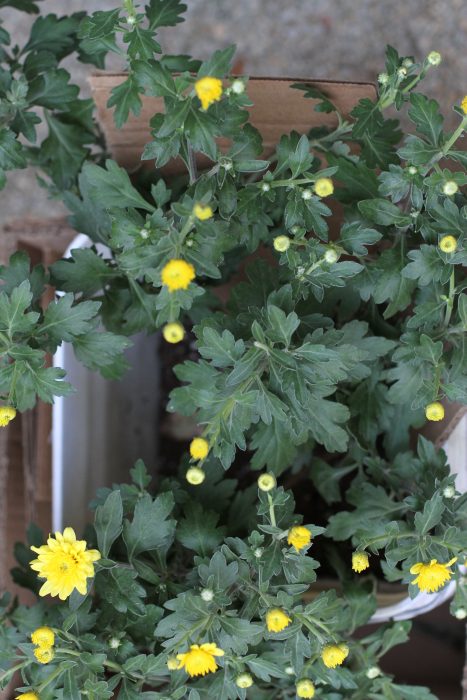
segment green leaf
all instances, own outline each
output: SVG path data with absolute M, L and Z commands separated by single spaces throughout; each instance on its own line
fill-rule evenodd
M 124 350 L 133 344 L 126 337 L 109 332 L 101 331 L 95 329 L 83 335 L 76 337 L 72 340 L 74 352 L 79 361 L 91 370 L 98 371 L 107 379 L 119 379 L 129 366 L 123 354 Z
M 216 592 L 220 592 L 225 593 L 236 581 L 238 577 L 238 566 L 237 562 L 232 562 L 228 564 L 224 555 L 220 551 L 216 551 L 210 560 L 208 565 L 202 563 L 198 568 L 199 575 L 203 586 L 208 588 Z
M 329 113 L 336 111 L 336 107 L 334 105 L 324 92 L 317 88 L 312 83 L 294 83 L 289 87 L 304 91 L 304 97 L 310 99 L 319 101 L 314 107 L 314 111 Z
M 70 53 L 76 45 L 76 35 L 82 15 L 77 13 L 69 16 L 58 17 L 54 14 L 50 14 L 38 17 L 31 28 L 30 37 L 26 45 L 23 50 L 23 53 L 34 51 L 47 51 L 52 53 L 58 58 L 63 58 Z
M 81 293 L 85 295 L 91 295 L 96 292 L 101 291 L 104 287 L 116 274 L 104 259 L 100 256 L 91 248 L 84 248 L 71 250 L 71 259 L 66 259 L 58 261 L 51 266 L 52 277 L 58 288 L 68 292 Z
M 34 390 L 42 401 L 53 404 L 54 396 L 67 396 L 75 391 L 68 382 L 62 381 L 66 371 L 56 367 L 49 367 L 35 370 L 28 368 L 32 377 L 32 382 Z M 19 410 L 21 410 L 20 406 L 18 405 Z
M 42 142 L 40 149 L 34 152 L 34 159 L 41 168 L 50 175 L 53 181 L 60 190 L 70 189 L 75 186 L 75 181 L 86 158 L 89 154 L 89 149 L 85 147 L 93 138 L 79 126 L 62 121 L 63 117 L 60 115 L 56 116 L 46 113 L 45 120 L 49 130 L 47 138 Z
M 308 418 L 307 424 L 311 434 L 319 444 L 323 444 L 328 452 L 346 452 L 348 441 L 348 434 L 339 424 L 345 423 L 348 419 L 350 415 L 349 409 L 344 405 L 340 403 L 320 398 L 310 397 L 305 408 L 306 414 Z
M 219 514 L 206 510 L 198 502 L 191 502 L 185 506 L 185 517 L 179 521 L 176 532 L 176 539 L 184 546 L 188 549 L 194 550 L 198 554 L 202 556 L 206 556 L 216 549 L 223 540 L 225 533 L 225 529 L 216 527 L 219 519 Z
M 103 504 L 98 506 L 95 513 L 94 526 L 96 532 L 98 544 L 98 548 L 103 558 L 107 558 L 112 545 L 122 532 L 123 526 L 123 506 L 120 490 L 115 490 L 110 493 Z
M 15 134 L 9 128 L 0 128 L 0 169 L 5 171 L 18 168 L 20 169 L 26 167 L 27 162 L 23 148 L 20 142 L 16 140 Z
M 24 281 L 16 288 L 12 292 L 9 297 L 5 292 L 0 292 L 0 331 L 7 334 L 10 339 L 14 334 L 31 332 L 39 317 L 38 312 L 26 312 L 30 306 L 32 298 L 29 281 Z
M 425 165 L 430 162 L 433 157 L 439 154 L 440 149 L 430 144 L 416 136 L 411 135 L 406 138 L 405 143 L 398 151 L 400 158 L 407 161 L 412 164 L 417 166 L 421 165 Z
M 431 499 L 425 502 L 422 512 L 416 512 L 414 521 L 417 532 L 420 536 L 426 535 L 429 531 L 440 523 L 445 510 L 445 506 L 441 492 L 436 492 Z
M 160 495 L 153 501 L 149 494 L 145 494 L 137 501 L 132 521 L 125 520 L 123 532 L 123 538 L 127 547 L 128 555 L 130 561 L 141 553 L 156 550 L 166 551 L 173 541 L 175 529 L 175 521 L 168 518 L 174 508 L 174 500 L 172 494 L 168 492 Z
M 440 137 L 442 131 L 444 118 L 439 111 L 439 105 L 436 100 L 430 99 L 419 93 L 412 92 L 410 96 L 411 107 L 408 111 L 409 117 L 415 124 L 419 133 L 427 137 L 431 144 L 439 147 Z
M 168 97 L 177 97 L 177 92 L 176 85 L 171 73 L 161 62 L 155 61 L 133 61 L 132 67 L 136 82 L 144 91 L 146 95 Z
M 368 255 L 368 250 L 366 246 L 375 244 L 382 238 L 382 234 L 374 229 L 366 228 L 357 222 L 345 223 L 341 229 L 341 238 L 340 242 L 347 252 L 360 256 Z
M 439 254 L 437 247 L 433 245 L 422 244 L 419 249 L 412 250 L 407 255 L 412 261 L 402 269 L 402 275 L 407 278 L 418 281 L 419 286 L 426 286 L 436 282 L 447 283 L 451 273 L 451 266 L 444 263 Z
M 150 0 L 150 4 L 145 7 L 146 14 L 149 21 L 150 29 L 154 30 L 160 27 L 165 27 L 174 26 L 179 23 L 184 21 L 184 19 L 181 15 L 187 10 L 187 6 L 179 0 Z
M 202 63 L 202 64 L 198 72 L 198 78 L 206 76 L 211 76 L 220 78 L 230 72 L 231 68 L 232 60 L 236 50 L 236 45 L 232 45 L 222 50 L 218 50 L 213 53 L 210 59 Z
M 137 581 L 137 574 L 134 569 L 118 566 L 98 573 L 95 579 L 95 585 L 97 593 L 105 604 L 110 606 L 120 613 L 125 614 L 129 613 L 133 615 L 141 616 L 145 614 L 146 607 L 143 600 L 146 596 L 146 591 Z
M 142 103 L 139 94 L 139 86 L 132 72 L 127 79 L 120 84 L 112 88 L 111 95 L 107 103 L 109 109 L 115 106 L 114 119 L 116 126 L 120 129 L 127 121 L 131 112 L 136 116 L 140 115 Z
M 370 134 L 378 128 L 382 120 L 383 119 L 377 102 L 372 102 L 368 97 L 360 100 L 356 107 L 354 107 L 350 114 L 355 119 L 355 123 L 352 130 L 352 134 L 354 138 L 359 139 L 363 138 L 367 132 Z
M 63 341 L 69 342 L 75 337 L 84 334 L 93 328 L 91 321 L 95 318 L 101 305 L 100 302 L 86 301 L 79 302 L 73 306 L 74 300 L 74 294 L 66 294 L 54 303 L 50 303 L 45 312 L 43 321 L 38 330 L 39 334 L 47 333 L 50 340 L 58 345 Z
M 128 173 L 111 160 L 106 160 L 106 169 L 88 162 L 83 166 L 83 177 L 85 177 L 90 187 L 90 197 L 105 209 L 115 208 L 124 208 L 133 207 L 142 209 L 146 211 L 153 212 L 155 208 L 147 202 L 132 185 Z
M 243 355 L 245 351 L 245 346 L 243 340 L 236 340 L 230 331 L 224 330 L 221 335 L 218 331 L 213 328 L 207 327 L 202 328 L 202 334 L 199 339 L 198 352 L 205 358 L 211 361 L 215 367 L 224 367 L 233 366 Z
M 409 226 L 412 221 L 410 216 L 402 213 L 400 209 L 394 204 L 382 198 L 377 198 L 370 200 L 365 200 L 358 203 L 358 207 L 363 216 L 369 220 L 374 222 L 379 225 L 388 226 L 392 225 L 403 228 Z
M 80 90 L 77 86 L 69 84 L 70 75 L 65 69 L 56 69 L 37 76 L 30 82 L 27 98 L 30 103 L 39 106 L 51 109 L 63 109 L 67 103 L 73 102 L 78 96 Z

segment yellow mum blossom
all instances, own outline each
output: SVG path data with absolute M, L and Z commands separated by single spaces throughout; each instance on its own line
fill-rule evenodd
M 286 612 L 279 608 L 272 608 L 266 612 L 266 623 L 268 631 L 276 633 L 280 632 L 288 626 L 292 621 L 290 617 L 286 613 Z
M 311 540 L 311 533 L 306 527 L 302 526 L 296 526 L 289 529 L 287 540 L 288 544 L 294 547 L 298 552 L 306 546 L 310 544 Z
M 463 112 L 467 115 L 467 94 L 462 100 L 460 105 Z
M 315 182 L 314 186 L 314 190 L 317 195 L 321 197 L 326 197 L 330 195 L 334 192 L 334 186 L 332 180 L 329 178 L 323 177 L 325 178 L 320 178 Z
M 334 668 L 342 664 L 348 655 L 349 653 L 349 649 L 347 645 L 343 643 L 337 644 L 327 645 L 322 649 L 321 657 L 326 667 L 330 668 Z
M 219 79 L 214 77 L 206 76 L 196 81 L 194 86 L 196 94 L 200 100 L 203 110 L 207 110 L 211 104 L 220 100 L 223 90 L 222 81 Z
M 209 219 L 213 216 L 213 212 L 212 208 L 208 205 L 198 203 L 193 207 L 193 212 L 197 219 L 204 221 Z
M 369 558 L 367 552 L 354 552 L 352 555 L 352 568 L 354 572 L 360 573 L 365 570 L 369 567 Z
M 426 418 L 431 421 L 440 421 L 444 419 L 445 412 L 443 405 L 439 402 L 432 402 L 426 406 L 425 411 Z
M 179 662 L 178 668 L 184 668 L 187 673 L 192 677 L 201 675 L 202 676 L 217 670 L 218 666 L 215 657 L 224 655 L 224 651 L 216 646 L 214 643 L 206 643 L 201 645 L 195 644 L 191 646 L 188 652 L 176 655 Z
M 172 259 L 162 268 L 161 276 L 162 284 L 166 286 L 169 290 L 171 292 L 181 289 L 187 289 L 189 285 L 195 277 L 195 270 L 193 265 L 181 259 Z
M 417 586 L 421 591 L 430 593 L 435 592 L 445 584 L 452 577 L 452 571 L 448 568 L 457 561 L 457 557 L 455 557 L 445 564 L 439 563 L 436 559 L 432 559 L 429 563 L 417 563 L 411 567 L 410 574 L 418 574 L 412 583 Z
M 12 407 L 8 406 L 2 406 L 0 409 L 0 426 L 3 427 L 7 426 L 16 416 L 16 409 Z
M 185 332 L 183 326 L 178 322 L 173 322 L 165 325 L 162 330 L 162 334 L 167 343 L 175 344 L 181 342 L 185 336 Z
M 205 472 L 201 468 L 197 467 L 190 467 L 187 471 L 186 475 L 186 479 L 190 485 L 199 485 L 204 482 L 205 478 Z
M 257 481 L 259 489 L 263 491 L 267 492 L 273 489 L 277 485 L 276 479 L 274 475 L 270 473 L 264 473 L 259 476 Z
M 454 252 L 457 248 L 457 241 L 455 237 L 451 235 L 447 235 L 442 237 L 439 243 L 439 247 L 442 251 L 446 253 L 450 253 Z
M 94 577 L 94 563 L 101 558 L 100 552 L 96 550 L 87 550 L 87 541 L 77 540 L 74 530 L 70 527 L 66 527 L 63 533 L 55 532 L 55 538 L 49 537 L 46 544 L 39 547 L 31 547 L 32 551 L 37 553 L 38 557 L 30 563 L 31 568 L 38 573 L 38 577 L 45 580 L 38 594 L 44 596 L 48 595 L 57 596 L 62 600 L 67 599 L 75 589 L 83 595 L 87 592 L 87 578 Z
M 36 647 L 34 650 L 34 654 L 38 662 L 42 664 L 46 664 L 50 663 L 53 659 L 55 655 L 54 651 L 52 647 Z
M 39 696 L 34 692 L 29 692 L 16 696 L 15 700 L 40 700 Z
M 192 458 L 197 460 L 201 460 L 206 458 L 209 452 L 209 445 L 208 441 L 203 438 L 197 437 L 192 440 L 190 444 L 190 454 Z
M 31 635 L 31 640 L 34 645 L 47 648 L 53 646 L 55 641 L 55 635 L 53 631 L 50 627 L 45 626 L 36 629 Z
M 296 687 L 296 693 L 299 698 L 313 698 L 315 695 L 315 687 L 311 680 L 307 679 L 302 679 L 297 682 Z
M 252 686 L 254 681 L 253 680 L 252 676 L 248 673 L 243 673 L 236 677 L 235 682 L 238 688 L 246 689 Z

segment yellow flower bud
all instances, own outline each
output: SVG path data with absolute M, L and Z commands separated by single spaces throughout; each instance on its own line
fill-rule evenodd
M 360 573 L 368 568 L 369 568 L 369 558 L 367 552 L 354 552 L 352 555 L 352 568 L 354 572 Z
M 324 178 L 320 178 L 316 181 L 314 186 L 314 190 L 317 195 L 321 197 L 326 197 L 330 195 L 334 192 L 334 187 L 333 183 L 331 179 L 326 177 Z
M 179 663 L 176 657 L 172 656 L 167 659 L 167 666 L 168 670 L 173 671 L 178 669 L 179 667 Z
M 36 629 L 31 635 L 31 640 L 34 645 L 41 647 L 47 648 L 53 646 L 55 641 L 55 635 L 53 631 L 50 627 L 44 626 Z
M 248 673 L 243 673 L 236 677 L 235 684 L 236 682 L 237 687 L 244 689 L 251 687 L 253 684 L 253 680 L 252 676 Z
M 212 208 L 208 205 L 200 204 L 202 203 L 198 203 L 194 205 L 193 212 L 197 219 L 204 221 L 209 219 L 213 216 L 213 212 Z
M 463 112 L 467 115 L 467 94 L 462 100 L 460 105 Z
M 431 421 L 440 421 L 444 419 L 445 412 L 443 405 L 439 402 L 432 402 L 426 406 L 425 411 L 426 418 Z
M 192 458 L 197 460 L 201 460 L 206 458 L 209 452 L 209 445 L 208 441 L 201 437 L 197 437 L 192 440 L 190 444 L 190 454 Z
M 343 663 L 349 653 L 349 649 L 347 645 L 343 643 L 338 644 L 334 644 L 326 645 L 323 649 L 321 655 L 323 661 L 326 667 L 331 668 L 335 668 Z
M 433 51 L 428 54 L 427 59 L 427 60 L 430 65 L 437 66 L 441 63 L 442 57 L 440 53 L 436 51 Z
M 162 334 L 167 343 L 175 344 L 181 342 L 185 336 L 185 332 L 183 326 L 178 322 L 173 322 L 165 325 L 162 330 Z
M 315 697 L 315 687 L 311 680 L 307 679 L 302 679 L 297 682 L 296 687 L 296 693 L 299 698 L 307 698 L 307 699 Z
M 452 253 L 456 251 L 457 247 L 457 242 L 456 238 L 452 235 L 444 235 L 439 242 L 439 247 L 443 253 Z
M 280 632 L 286 628 L 290 624 L 292 620 L 282 609 L 278 608 L 272 608 L 266 612 L 266 623 L 268 631 L 276 633 Z
M 7 426 L 16 416 L 16 408 L 9 406 L 2 406 L 0 409 L 0 426 L 3 427 Z
M 44 665 L 50 663 L 53 659 L 55 655 L 53 647 L 41 647 L 39 646 L 34 649 L 34 655 L 39 663 L 44 664 Z
M 220 100 L 223 90 L 222 81 L 219 79 L 214 77 L 206 76 L 196 81 L 194 86 L 196 94 L 200 100 L 203 110 L 207 110 L 211 104 Z
M 205 474 L 203 470 L 198 467 L 190 467 L 186 474 L 186 479 L 190 485 L 200 485 L 205 479 Z
M 290 240 L 287 236 L 283 235 L 282 235 L 275 237 L 273 241 L 273 246 L 276 251 L 280 252 L 284 252 L 288 250 L 290 246 Z
M 296 526 L 289 529 L 287 540 L 288 544 L 294 547 L 298 551 L 299 551 L 311 543 L 311 533 L 306 527 L 302 526 Z
M 259 489 L 263 491 L 267 492 L 273 489 L 277 485 L 276 479 L 274 475 L 270 473 L 264 473 L 259 476 L 257 481 Z
M 456 182 L 452 180 L 449 180 L 444 183 L 443 188 L 443 193 L 447 196 L 451 196 L 457 193 L 457 192 L 459 188 Z

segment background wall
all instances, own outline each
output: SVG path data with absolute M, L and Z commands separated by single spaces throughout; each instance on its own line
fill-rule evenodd
M 185 0 L 188 7 L 187 20 L 183 25 L 166 30 L 162 36 L 163 47 L 170 52 L 185 52 L 203 58 L 215 49 L 237 42 L 238 58 L 242 61 L 245 72 L 253 75 L 366 80 L 374 80 L 384 66 L 384 48 L 390 42 L 402 53 L 422 58 L 431 50 L 439 50 L 443 56 L 442 66 L 432 71 L 424 86 L 443 104 L 445 113 L 449 114 L 452 104 L 467 92 L 467 54 L 465 47 L 467 40 L 467 14 L 464 0 L 356 0 L 234 0 Z M 47 201 L 31 172 L 20 171 L 10 176 L 6 190 L 1 194 L 0 223 L 24 214 L 53 216 L 64 211 L 59 203 Z M 41 4 L 44 12 L 66 13 L 85 9 L 89 12 L 113 8 L 118 5 L 118 0 L 44 0 Z M 33 19 L 13 10 L 1 10 L 1 17 L 15 42 L 22 43 Z M 92 67 L 79 65 L 72 65 L 73 75 L 87 92 L 86 76 Z M 109 67 L 115 69 L 123 67 L 114 60 Z

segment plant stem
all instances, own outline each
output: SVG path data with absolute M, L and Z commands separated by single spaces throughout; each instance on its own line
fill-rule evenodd
M 276 517 L 275 516 L 274 505 L 272 497 L 270 493 L 268 493 L 269 512 L 272 527 L 277 527 Z
M 455 272 L 454 267 L 450 276 L 449 287 L 449 293 L 448 298 L 446 302 L 446 308 L 444 324 L 446 328 L 449 324 L 453 310 L 455 291 Z

